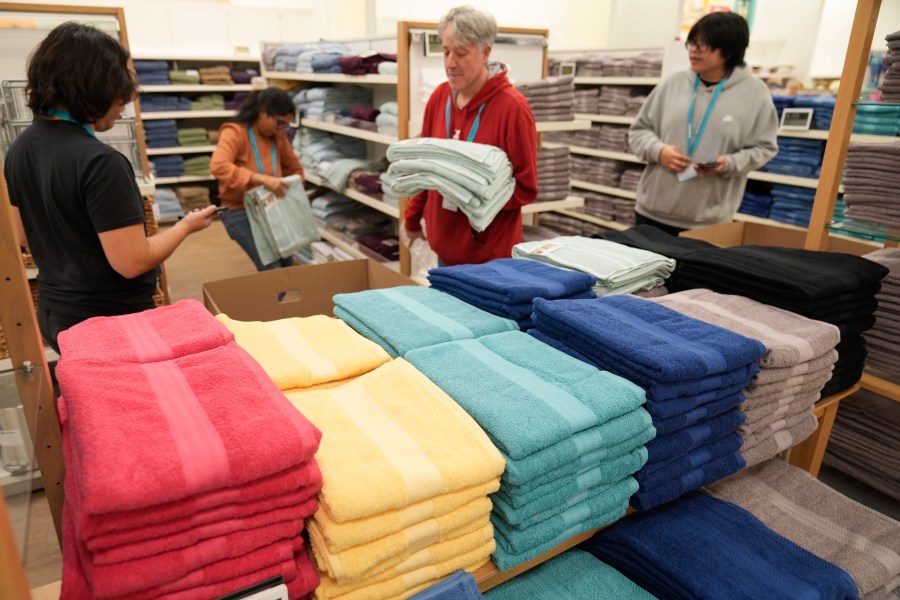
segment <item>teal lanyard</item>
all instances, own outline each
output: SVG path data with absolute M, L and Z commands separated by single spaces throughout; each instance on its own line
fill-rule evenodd
M 473 141 L 480 125 L 480 118 L 483 110 L 487 102 L 481 104 L 466 141 L 471 142 Z M 450 115 L 451 115 L 451 98 L 448 97 L 445 110 L 446 135 L 447 139 L 451 139 Z
M 693 126 L 694 106 L 700 81 L 699 75 L 696 75 L 692 91 L 687 120 L 687 142 L 688 156 L 691 156 L 696 148 L 703 133 L 715 105 L 728 77 L 722 79 L 717 85 L 714 92 L 711 100 L 700 123 L 696 136 L 693 135 Z
M 87 131 L 91 136 L 96 138 L 96 134 L 87 124 L 78 122 L 67 112 L 52 108 L 48 110 L 48 114 L 59 118 L 79 125 Z
M 254 153 L 258 168 L 258 172 L 261 174 L 265 174 L 254 133 L 251 126 L 248 126 L 248 131 L 251 145 Z M 277 177 L 277 149 L 276 140 L 273 140 L 272 151 L 272 156 L 273 176 Z

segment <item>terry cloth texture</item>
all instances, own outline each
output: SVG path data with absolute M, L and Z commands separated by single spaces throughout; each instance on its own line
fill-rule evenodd
M 542 553 L 569 536 L 607 523 L 623 514 L 628 498 L 638 487 L 630 475 L 647 460 L 643 445 L 652 435 L 649 415 L 641 408 L 644 398 L 643 390 L 619 377 L 596 369 L 555 350 L 521 332 L 511 332 L 437 345 L 409 352 L 407 359 L 440 387 L 476 420 L 503 456 L 507 466 L 492 516 L 499 543 L 493 559 L 503 571 Z M 573 470 L 592 453 L 601 457 L 578 474 Z
M 543 262 L 557 267 L 584 272 L 597 277 L 597 283 L 593 288 L 598 296 L 627 293 L 642 290 L 648 290 L 661 285 L 671 274 L 675 266 L 675 261 L 652 252 L 627 247 L 616 243 L 576 236 L 563 236 L 540 242 L 523 242 L 513 247 L 513 257 Z
M 897 360 L 898 352 L 896 345 L 900 340 L 900 248 L 885 248 L 865 255 L 865 258 L 882 265 L 890 270 L 884 279 L 881 290 L 876 296 L 878 307 L 875 312 L 876 323 L 866 334 L 868 356 L 866 357 L 867 367 L 891 379 L 900 380 L 900 361 Z
M 809 598 L 842 600 L 859 598 L 855 582 L 846 572 L 779 535 L 747 511 L 733 504 L 696 492 L 654 511 L 633 515 L 597 533 L 583 547 L 642 587 L 660 598 L 673 599 L 719 598 L 740 599 L 774 598 L 783 599 Z
M 406 361 L 400 358 L 347 383 L 329 388 L 288 393 L 289 400 L 323 430 L 323 442 L 316 457 L 324 476 L 319 511 L 310 524 L 310 537 L 316 562 L 323 574 L 318 597 L 385 598 L 415 592 L 460 568 L 470 570 L 484 563 L 494 549 L 493 530 L 489 520 L 490 504 L 485 495 L 495 490 L 504 465 L 502 456 L 472 418 L 444 392 Z
M 522 330 L 529 328 L 531 324 L 532 301 L 536 297 L 548 299 L 575 298 L 592 298 L 597 296 L 591 289 L 596 282 L 595 277 L 585 273 L 562 269 L 534 261 L 515 259 L 496 259 L 487 263 L 434 268 L 429 271 L 428 280 L 432 287 L 457 297 L 490 313 L 516 320 Z
M 704 241 L 674 236 L 654 226 L 641 224 L 622 231 L 606 231 L 595 235 L 594 237 L 653 252 L 676 260 L 676 274 L 678 261 L 688 253 L 698 249 L 715 248 L 712 244 Z
M 751 385 L 744 392 L 744 401 L 740 408 L 747 418 L 739 429 L 745 440 L 744 458 L 749 466 L 773 457 L 763 455 L 760 450 L 748 451 L 763 441 L 763 433 L 769 436 L 784 438 L 779 432 L 788 427 L 788 422 L 803 422 L 799 419 L 789 420 L 811 412 L 827 379 L 818 375 L 824 370 L 829 374 L 837 357 L 834 349 L 840 340 L 840 332 L 836 326 L 817 321 L 740 296 L 720 294 L 701 288 L 667 295 L 652 301 L 692 317 L 736 332 L 762 342 L 766 348 L 766 353 L 759 361 L 760 371 L 755 380 L 765 380 L 766 371 L 774 369 L 796 369 L 800 374 L 807 365 L 806 375 L 800 375 L 796 385 L 802 386 L 809 382 L 817 382 L 818 387 L 805 388 L 801 394 L 795 386 L 778 385 L 774 395 L 767 386 Z M 782 446 L 786 441 L 768 446 L 773 450 Z M 803 441 L 791 435 L 791 443 Z M 814 364 L 817 370 L 809 370 L 809 366 Z
M 590 300 L 535 300 L 535 326 L 541 336 L 558 348 L 629 379 L 647 391 L 647 410 L 661 430 L 655 439 L 647 444 L 648 462 L 635 476 L 641 488 L 631 499 L 632 506 L 644 510 L 671 500 L 687 491 L 728 475 L 746 465 L 734 445 L 727 449 L 727 443 L 744 420 L 744 415 L 736 409 L 743 399 L 742 391 L 759 369 L 757 361 L 765 355 L 765 346 L 758 341 L 684 315 L 649 301 L 628 296 L 615 296 Z
M 736 504 L 751 513 L 772 530 L 821 558 L 835 564 L 852 576 L 862 597 L 888 597 L 900 580 L 900 523 L 864 506 L 837 492 L 802 470 L 775 458 L 708 487 L 705 491 L 717 498 Z
M 366 337 L 382 346 L 392 357 L 403 356 L 411 350 L 453 340 L 470 339 L 494 333 L 518 330 L 516 322 L 486 312 L 452 296 L 431 288 L 415 286 L 402 286 L 393 288 L 334 295 L 335 315 Z
M 720 293 L 742 295 L 760 302 L 835 325 L 840 329 L 842 342 L 837 348 L 839 359 L 835 365 L 833 377 L 822 390 L 823 396 L 834 394 L 855 384 L 860 379 L 866 353 L 862 334 L 874 324 L 875 296 L 889 270 L 885 267 L 857 256 L 840 253 L 757 246 L 697 250 L 684 257 L 679 263 L 678 277 L 673 279 L 668 288 L 675 292 L 695 288 L 707 288 Z

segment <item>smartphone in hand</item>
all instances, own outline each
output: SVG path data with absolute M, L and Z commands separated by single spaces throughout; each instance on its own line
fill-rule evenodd
M 698 163 L 698 166 L 702 169 L 707 170 L 717 168 L 719 165 L 717 161 L 710 161 L 712 162 L 708 162 Z

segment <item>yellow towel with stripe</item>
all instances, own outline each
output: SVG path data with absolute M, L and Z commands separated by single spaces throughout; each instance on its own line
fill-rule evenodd
M 222 313 L 215 317 L 230 331 L 234 334 L 236 342 L 254 358 L 282 391 L 328 385 L 336 382 L 350 380 L 369 372 L 392 359 L 382 347 L 362 336 L 341 320 L 322 315 L 301 318 L 295 317 L 265 322 L 256 321 L 248 322 L 234 320 Z

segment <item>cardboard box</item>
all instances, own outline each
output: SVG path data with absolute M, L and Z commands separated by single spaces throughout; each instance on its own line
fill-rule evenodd
M 331 315 L 334 307 L 333 298 L 334 294 L 417 284 L 413 280 L 370 259 L 359 259 L 326 264 L 291 267 L 261 272 L 251 275 L 204 283 L 202 287 L 205 306 L 213 314 L 224 313 L 233 319 L 245 321 L 269 321 L 289 317 L 304 317 L 320 314 Z
M 680 237 L 704 240 L 720 247 L 755 245 L 803 249 L 808 232 L 804 230 L 773 225 L 748 222 L 733 222 L 724 224 L 719 224 L 681 232 Z M 840 236 L 829 235 L 826 250 L 834 252 L 841 252 L 856 255 L 863 255 L 878 249 L 879 245 L 861 240 L 856 240 Z

